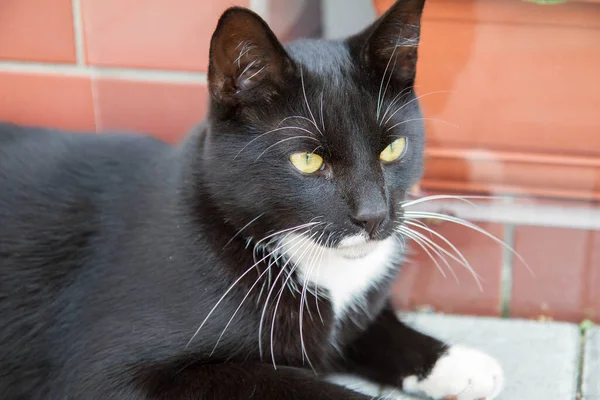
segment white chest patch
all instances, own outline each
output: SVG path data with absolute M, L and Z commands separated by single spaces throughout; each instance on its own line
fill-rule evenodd
M 397 256 L 399 243 L 394 237 L 378 242 L 372 242 L 358 247 L 350 246 L 344 249 L 324 247 L 311 240 L 305 240 L 303 245 L 297 245 L 304 239 L 291 235 L 283 244 L 283 248 L 297 267 L 297 271 L 302 283 L 307 282 L 315 289 L 319 295 L 323 295 L 331 301 L 336 317 L 339 318 L 347 309 L 359 306 L 366 293 L 391 271 L 399 261 Z

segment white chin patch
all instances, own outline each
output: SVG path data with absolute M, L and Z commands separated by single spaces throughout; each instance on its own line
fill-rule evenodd
M 282 247 L 287 256 L 296 266 L 300 283 L 304 285 L 308 284 L 314 288 L 318 295 L 322 295 L 331 301 L 334 311 L 339 318 L 349 308 L 354 307 L 363 300 L 365 294 L 385 277 L 392 273 L 400 263 L 398 242 L 393 236 L 381 241 L 370 241 L 360 235 L 346 238 L 335 248 L 321 246 L 314 241 L 302 236 L 291 234 L 284 239 Z
M 368 240 L 365 236 L 359 235 L 348 237 L 340 242 L 336 249 L 342 257 L 352 259 L 362 258 L 366 256 L 375 250 L 381 242 L 379 241 Z

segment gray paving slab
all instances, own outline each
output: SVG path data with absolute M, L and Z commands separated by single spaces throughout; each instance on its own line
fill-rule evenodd
M 582 387 L 583 400 L 600 400 L 600 328 L 596 327 L 587 331 L 586 336 L 586 346 L 584 354 L 584 361 Z
M 467 345 L 480 349 L 497 358 L 503 366 L 506 376 L 505 388 L 497 400 L 576 400 L 580 347 L 580 334 L 579 327 L 572 324 L 556 322 L 541 322 L 524 320 L 467 317 L 433 314 L 408 314 L 400 316 L 404 321 L 426 333 L 433 335 L 450 343 Z M 598 372 L 598 353 L 600 348 L 596 332 L 596 344 L 594 356 L 596 360 L 595 368 Z M 599 394 L 598 381 L 591 378 L 587 379 L 595 385 L 589 392 Z M 395 393 L 388 398 L 410 400 L 415 398 Z M 585 400 L 600 399 L 600 397 L 592 397 Z

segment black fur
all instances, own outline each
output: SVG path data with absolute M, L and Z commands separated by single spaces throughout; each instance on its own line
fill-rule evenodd
M 364 314 L 351 310 L 338 321 L 326 297 L 307 294 L 312 316 L 305 314 L 303 331 L 306 353 L 313 355 L 311 368 L 302 354 L 297 320 L 300 297 L 285 290 L 276 316 L 271 302 L 265 320 L 277 322 L 272 353 L 268 328 L 260 339 L 264 352 L 261 358 L 258 334 L 264 295 L 255 287 L 215 347 L 230 318 L 266 266 L 266 260 L 244 275 L 256 260 L 252 245 L 268 235 L 324 216 L 327 225 L 313 228 L 331 238 L 330 246 L 363 229 L 362 215 L 384 214 L 370 235 L 374 239 L 386 239 L 403 219 L 398 204 L 421 175 L 424 139 L 420 110 L 413 91 L 419 19 L 424 0 L 400 0 L 384 17 L 360 34 L 341 42 L 301 41 L 282 46 L 262 20 L 250 11 L 233 7 L 222 16 L 212 40 L 209 73 L 211 105 L 208 119 L 180 145 L 174 148 L 150 138 L 121 135 L 85 135 L 0 124 L 0 399 L 365 399 L 369 398 L 322 380 L 328 373 L 353 372 L 382 384 L 399 386 L 407 375 L 425 376 L 445 349 L 444 344 L 408 328 L 396 319 L 386 299 L 392 276 L 382 278 L 367 297 Z M 317 152 L 328 162 L 325 170 L 304 177 L 288 161 L 290 152 Z M 408 138 L 408 152 L 400 162 L 383 166 L 377 155 L 399 135 Z M 381 110 L 403 108 L 381 125 L 376 118 L 379 92 L 383 92 Z M 198 327 L 221 298 L 218 306 L 199 332 Z M 313 312 L 317 302 L 323 321 Z M 223 297 L 238 277 L 240 281 Z M 274 281 L 275 292 L 283 284 Z

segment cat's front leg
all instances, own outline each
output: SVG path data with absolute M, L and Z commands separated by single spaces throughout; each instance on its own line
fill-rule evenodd
M 348 372 L 358 375 L 382 385 L 398 387 L 407 392 L 426 395 L 434 399 L 465 400 L 493 399 L 500 393 L 503 383 L 503 372 L 501 366 L 495 359 L 480 351 L 466 347 L 446 345 L 438 340 L 423 334 L 403 324 L 396 316 L 391 307 L 387 307 L 371 326 L 354 342 L 344 350 L 344 362 Z

